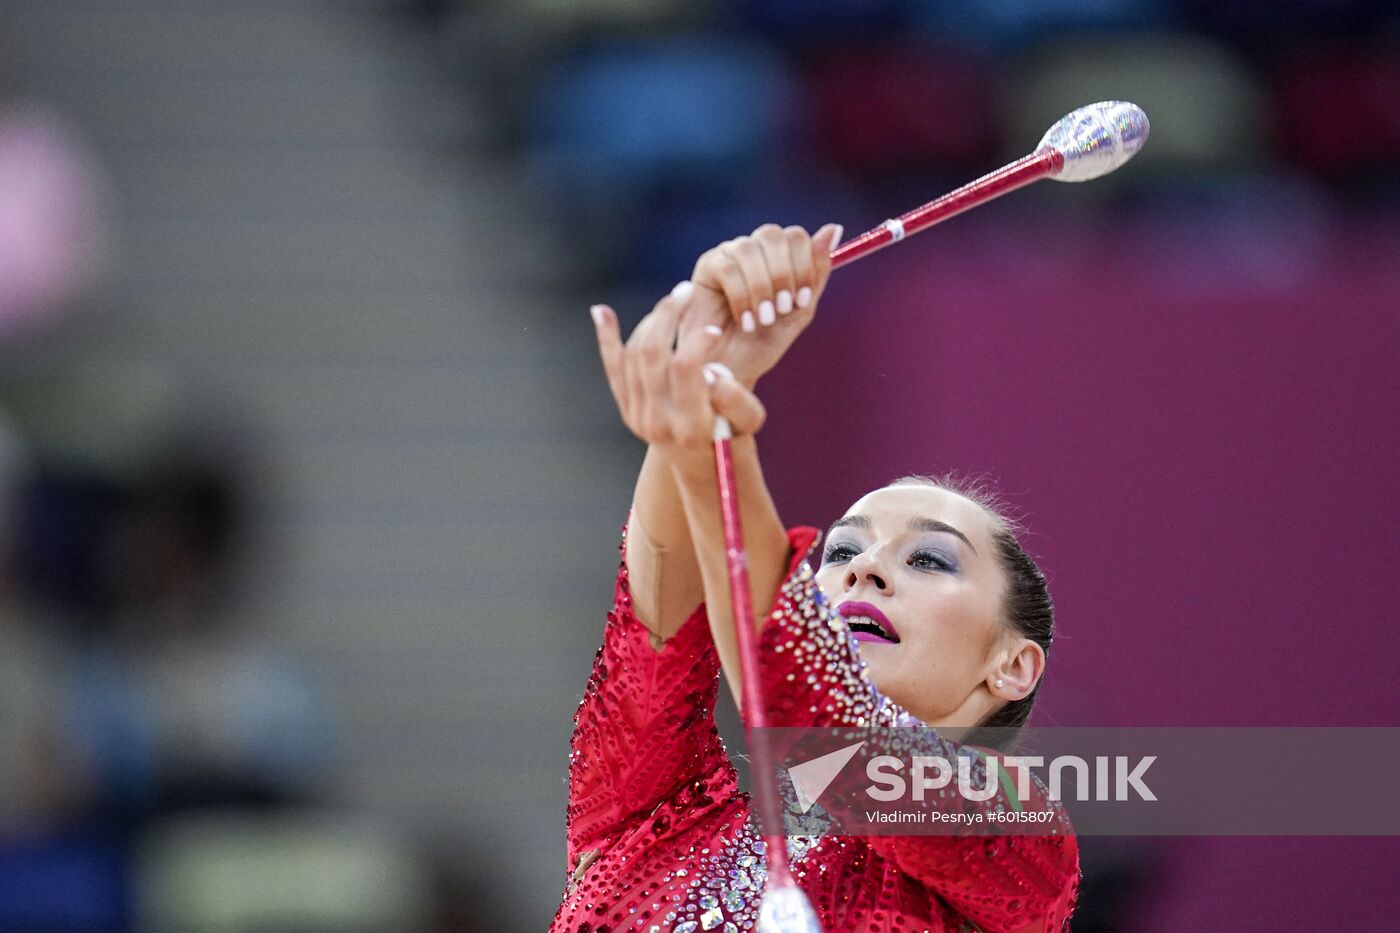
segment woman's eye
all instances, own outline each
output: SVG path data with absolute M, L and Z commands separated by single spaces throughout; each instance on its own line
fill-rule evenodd
M 859 553 L 856 549 L 848 545 L 840 544 L 828 547 L 823 555 L 823 563 L 831 563 L 849 560 Z
M 936 552 L 922 550 L 914 553 L 909 560 L 909 565 L 927 569 L 951 570 L 952 566 L 950 561 Z

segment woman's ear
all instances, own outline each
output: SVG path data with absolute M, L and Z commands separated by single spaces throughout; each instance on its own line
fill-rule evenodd
M 988 688 L 993 695 L 1007 702 L 1013 702 L 1025 698 L 1034 690 L 1045 669 L 1045 655 L 1043 649 L 1031 639 L 1019 638 L 1002 655 L 1001 660 L 988 677 Z

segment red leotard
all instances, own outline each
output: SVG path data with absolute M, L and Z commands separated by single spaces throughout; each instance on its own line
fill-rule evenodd
M 712 716 L 721 669 L 702 604 L 658 651 L 632 610 L 625 561 L 618 571 L 614 605 L 575 722 L 569 770 L 566 889 L 550 933 L 613 933 L 636 930 L 658 933 L 730 933 L 753 930 L 766 874 L 762 841 L 751 821 L 749 796 L 741 791 Z M 1055 930 L 1067 929 L 1079 882 L 1078 845 L 1061 810 L 1059 834 L 1032 836 L 791 836 L 789 856 L 796 876 L 827 933 Z M 920 725 L 917 719 L 874 689 L 842 618 L 830 609 L 806 560 L 821 533 L 812 527 L 789 530 L 793 559 L 760 637 L 761 671 L 772 726 Z M 1033 783 L 1033 806 L 1048 806 L 1042 785 Z

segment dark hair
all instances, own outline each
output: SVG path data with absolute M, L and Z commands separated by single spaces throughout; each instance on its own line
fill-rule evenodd
M 981 480 L 946 474 L 942 476 L 915 474 L 894 479 L 889 486 L 916 485 L 933 486 L 967 498 L 981 507 L 992 519 L 992 539 L 1005 576 L 1006 586 L 1003 608 L 1006 621 L 1015 631 L 1038 644 L 1048 659 L 1053 639 L 1053 606 L 1045 577 L 1018 539 L 1019 523 L 1007 514 L 1007 508 L 993 490 Z M 991 714 L 978 727 L 989 729 L 1015 729 L 1024 725 L 1030 716 L 1040 686 L 1038 682 L 1027 696 L 1006 704 Z

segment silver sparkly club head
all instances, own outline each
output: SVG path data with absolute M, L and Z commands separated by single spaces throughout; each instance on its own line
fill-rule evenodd
M 1061 118 L 1042 138 L 1037 151 L 1052 147 L 1064 156 L 1063 168 L 1051 177 L 1061 182 L 1080 182 L 1100 177 L 1120 167 L 1141 149 L 1149 134 L 1149 121 L 1143 110 L 1134 104 L 1123 101 L 1104 101 L 1082 107 Z

